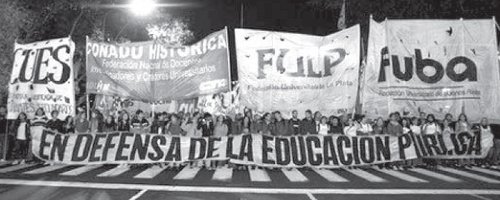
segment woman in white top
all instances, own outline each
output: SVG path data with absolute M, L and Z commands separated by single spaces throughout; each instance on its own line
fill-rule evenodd
M 17 119 L 15 122 L 15 126 L 16 140 L 14 151 L 18 153 L 18 158 L 19 160 L 14 161 L 13 164 L 24 164 L 27 158 L 29 150 L 30 128 L 29 122 L 27 118 L 27 116 L 24 112 L 20 112 Z
M 467 119 L 467 116 L 463 113 L 459 115 L 458 120 L 455 125 L 455 131 L 458 133 L 465 132 L 469 132 L 471 129 L 471 127 Z
M 450 119 L 444 119 L 443 122 L 443 134 L 449 133 L 453 133 L 454 131 L 452 126 L 451 125 L 451 121 L 448 120 Z
M 411 129 L 410 128 L 410 124 L 408 118 L 402 118 L 402 121 L 401 121 L 403 129 L 403 134 L 407 134 L 410 133 Z
M 358 126 L 352 118 L 349 118 L 347 123 L 345 127 L 344 128 L 344 133 L 345 135 L 350 137 L 357 136 L 357 132 L 359 125 Z
M 358 121 L 359 121 L 359 126 L 357 131 L 357 135 L 364 136 L 370 135 L 373 131 L 372 125 L 368 124 L 366 117 L 363 115 L 362 117 L 361 115 Z
M 413 134 L 421 134 L 422 130 L 422 129 L 419 118 L 415 117 L 413 117 L 411 122 L 410 129 Z
M 320 124 L 318 126 L 318 135 L 328 135 L 329 129 L 330 131 L 330 126 L 327 122 L 328 120 L 326 116 L 322 116 L 320 122 Z
M 429 114 L 427 117 L 427 122 L 423 125 L 422 129 L 424 134 L 438 134 L 442 132 L 438 124 L 437 123 L 433 114 Z

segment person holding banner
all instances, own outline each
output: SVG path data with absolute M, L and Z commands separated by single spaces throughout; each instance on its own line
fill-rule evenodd
M 275 121 L 273 122 L 271 131 L 272 135 L 277 136 L 291 136 L 293 132 L 293 131 L 289 125 L 287 120 L 283 119 L 281 115 L 281 112 L 277 111 L 275 111 L 274 114 Z
M 300 134 L 304 135 L 315 134 L 316 134 L 316 124 L 313 118 L 312 119 L 312 114 L 311 110 L 306 110 L 305 113 L 305 117 L 302 121 L 301 125 L 300 126 Z
M 73 117 L 69 115 L 65 118 L 63 128 L 63 133 L 66 134 L 75 133 L 75 124 L 74 120 L 75 121 Z
M 63 133 L 64 132 L 63 128 L 64 122 L 58 118 L 59 114 L 59 111 L 57 110 L 53 110 L 51 113 L 51 117 L 52 117 L 47 123 L 47 128 L 55 131 L 59 133 Z
M 359 116 L 359 117 L 357 121 L 359 123 L 359 127 L 357 131 L 359 136 L 365 136 L 370 135 L 373 131 L 373 129 L 371 125 L 367 123 L 367 120 L 365 116 L 363 115 Z
M 30 130 L 30 123 L 28 119 L 27 120 L 27 116 L 24 112 L 20 112 L 22 113 L 19 113 L 18 117 L 15 122 L 13 129 L 16 135 L 16 141 L 14 150 L 17 154 L 17 159 L 19 159 L 13 162 L 14 165 L 19 164 L 24 164 L 26 161 L 28 155 L 29 149 Z
M 321 117 L 320 124 L 317 126 L 319 126 L 318 131 L 318 135 L 325 135 L 325 136 L 329 134 L 330 130 L 330 126 L 327 122 L 328 120 L 326 116 L 322 116 L 324 117 Z
M 372 126 L 373 131 L 373 135 L 379 135 L 384 134 L 385 126 L 385 122 L 383 118 L 382 117 L 378 117 L 376 121 L 373 127 Z
M 179 117 L 177 114 L 173 114 L 170 116 L 170 120 L 165 129 L 167 134 L 173 136 L 182 136 L 186 135 L 186 133 L 181 127 L 181 122 Z
M 267 135 L 271 135 L 272 126 L 272 122 L 271 115 L 270 113 L 265 113 L 262 118 L 262 119 L 257 128 L 257 132 L 260 134 Z
M 439 134 L 442 132 L 438 124 L 437 123 L 433 114 L 429 114 L 426 119 L 426 123 L 422 126 L 423 133 L 426 134 Z
M 120 116 L 118 117 L 117 130 L 122 132 L 126 132 L 130 131 L 130 126 L 131 128 L 129 113 L 126 111 L 124 110 L 120 112 Z
M 219 114 L 216 118 L 216 122 L 214 128 L 214 137 L 224 137 L 228 135 L 228 127 L 224 122 L 224 115 Z M 227 161 L 212 161 L 211 165 L 216 167 L 219 168 L 227 164 Z
M 105 118 L 102 128 L 103 129 L 102 131 L 106 133 L 111 132 L 117 131 L 116 130 L 116 126 L 115 121 L 112 115 L 107 115 Z
M 352 137 L 357 136 L 357 130 L 359 129 L 359 125 L 354 119 L 350 118 L 349 118 L 347 123 L 345 127 L 344 128 L 344 134 L 349 137 Z
M 298 112 L 297 110 L 293 110 L 292 113 L 292 117 L 289 121 L 290 125 L 291 124 L 293 132 L 293 135 L 299 135 L 300 133 L 300 126 L 301 122 L 299 118 L 298 117 Z
M 131 124 L 130 132 L 131 131 L 135 133 L 147 133 L 149 132 L 150 124 L 148 120 L 146 119 L 143 111 L 139 109 L 139 110 L 136 111 L 136 115 L 132 120 L 130 124 Z
M 97 110 L 94 109 L 91 113 L 91 117 L 89 123 L 90 132 L 93 133 L 98 133 L 102 132 L 102 128 L 103 124 L 102 121 L 102 117 L 101 113 Z
M 344 134 L 343 132 L 343 128 L 341 123 L 340 118 L 333 116 L 332 116 L 330 120 L 330 130 L 329 132 L 333 134 Z
M 80 133 L 87 133 L 90 131 L 90 127 L 89 120 L 88 122 L 86 115 L 87 117 L 86 112 L 80 112 L 80 113 L 77 118 L 75 122 L 75 131 L 77 134 Z
M 397 114 L 398 113 L 391 113 L 389 117 L 390 119 L 389 123 L 388 123 L 384 132 L 389 135 L 394 136 L 398 136 L 402 134 L 403 132 L 403 128 L 401 124 L 399 122 L 399 118 Z

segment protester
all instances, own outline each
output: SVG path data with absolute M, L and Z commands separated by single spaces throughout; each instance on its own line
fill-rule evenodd
M 343 127 L 341 123 L 340 118 L 333 116 L 330 121 L 330 133 L 335 134 L 344 134 L 343 129 Z
M 420 135 L 422 131 L 421 124 L 419 118 L 415 117 L 413 117 L 411 121 L 410 128 L 411 132 L 414 134 L 416 134 Z
M 88 133 L 90 130 L 90 125 L 88 119 L 87 121 L 87 116 L 85 112 L 81 112 L 78 116 L 75 122 L 75 132 L 78 133 Z
M 407 134 L 411 132 L 409 120 L 408 118 L 402 118 L 401 123 L 401 124 L 403 128 L 403 134 Z
M 181 127 L 184 132 L 185 132 L 187 137 L 201 137 L 202 135 L 202 133 L 200 129 L 198 129 L 198 124 L 200 117 L 200 113 L 198 112 L 194 112 L 193 115 L 193 117 L 183 121 Z
M 384 134 L 385 124 L 385 123 L 382 117 L 378 117 L 380 118 L 377 118 L 376 122 L 373 127 L 372 129 L 373 131 L 373 135 L 379 135 Z
M 8 140 L 12 140 L 10 135 L 8 133 L 8 129 L 7 131 L 8 125 L 8 121 L 6 117 L 7 113 L 7 110 L 5 106 L 1 106 L 0 104 L 0 156 L 2 156 L 1 160 L 8 159 L 9 159 L 9 157 L 8 153 L 11 145 L 8 144 L 13 144 Z
M 24 112 L 20 112 L 22 113 L 19 113 L 18 117 L 15 122 L 14 129 L 14 130 L 16 134 L 16 142 L 14 152 L 18 153 L 17 160 L 12 163 L 15 164 L 24 164 L 26 161 L 28 154 L 29 150 L 30 130 L 30 123 L 28 119 L 27 120 L 27 116 Z
M 102 132 L 103 123 L 102 118 L 102 117 L 101 113 L 97 110 L 93 110 L 91 113 L 91 117 L 89 121 L 89 128 L 91 133 L 97 133 Z
M 364 136 L 369 135 L 373 132 L 373 128 L 372 127 L 368 122 L 365 116 L 363 115 L 358 117 L 357 123 L 359 123 L 359 126 L 357 132 L 359 136 Z
M 426 123 L 423 125 L 422 129 L 424 134 L 437 134 L 442 132 L 438 124 L 437 123 L 433 114 L 429 114 L 426 119 Z
M 214 125 L 212 115 L 206 112 L 201 120 L 198 125 L 198 129 L 201 129 L 202 131 L 202 136 L 205 137 L 209 137 L 213 135 Z
M 271 130 L 271 134 L 275 136 L 290 136 L 293 134 L 293 130 L 292 128 L 285 119 L 283 119 L 280 112 L 279 111 L 275 111 L 274 114 L 275 121 L 273 122 Z
M 170 121 L 166 126 L 166 132 L 168 135 L 175 136 L 182 136 L 186 135 L 186 133 L 181 127 L 181 122 L 179 116 L 176 114 L 172 114 L 170 117 Z
M 267 135 L 271 135 L 272 133 L 272 123 L 271 114 L 269 113 L 265 113 L 263 116 L 261 121 L 258 126 L 257 131 L 260 134 Z
M 385 129 L 384 133 L 393 136 L 398 136 L 403 133 L 403 128 L 401 124 L 399 122 L 399 118 L 397 113 L 391 113 L 389 117 L 390 119 L 390 120 Z
M 130 128 L 131 126 L 128 112 L 124 111 L 122 111 L 118 119 L 117 128 L 118 131 L 126 132 L 130 131 Z
M 463 132 L 470 132 L 471 130 L 471 126 L 468 121 L 467 118 L 467 116 L 463 113 L 459 115 L 458 120 L 455 125 L 455 128 L 454 128 L 458 133 Z
M 315 134 L 316 134 L 316 124 L 313 118 L 312 119 L 312 114 L 311 110 L 306 110 L 305 113 L 305 117 L 302 121 L 301 125 L 300 126 L 300 134 L 304 135 Z
M 75 121 L 73 117 L 69 115 L 65 118 L 63 126 L 63 133 L 67 134 L 72 133 L 76 132 L 75 131 Z
M 130 124 L 131 126 L 130 131 L 134 132 L 135 133 L 147 133 L 149 132 L 150 124 L 148 120 L 146 119 L 143 111 L 139 109 L 139 110 L 136 111 L 136 113 L 135 117 L 131 120 Z
M 344 130 L 344 134 L 349 137 L 352 137 L 357 136 L 357 130 L 359 129 L 359 125 L 357 125 L 356 121 L 354 119 L 350 118 L 349 118 L 346 125 L 345 124 Z
M 116 128 L 117 128 L 115 121 L 113 117 L 114 116 L 109 115 L 105 118 L 102 128 L 102 132 L 113 132 L 117 130 Z
M 300 133 L 300 127 L 301 121 L 298 117 L 298 112 L 297 110 L 293 110 L 292 113 L 292 117 L 289 121 L 290 125 L 291 124 L 293 132 L 293 135 L 299 135 Z
M 328 135 L 330 130 L 330 124 L 329 126 L 327 117 L 323 116 L 322 118 L 321 116 L 320 124 L 318 126 L 318 135 Z
M 51 118 L 52 119 L 48 120 L 46 127 L 51 130 L 55 131 L 59 133 L 63 133 L 64 131 L 64 121 L 63 121 L 58 118 L 59 114 L 59 111 L 57 110 L 53 110 L 51 113 Z

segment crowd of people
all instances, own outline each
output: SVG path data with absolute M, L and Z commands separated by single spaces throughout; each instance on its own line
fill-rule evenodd
M 305 118 L 300 120 L 298 112 L 294 110 L 291 114 L 291 118 L 285 119 L 279 111 L 261 114 L 254 113 L 249 109 L 245 109 L 243 113 L 231 117 L 220 114 L 214 114 L 198 112 L 188 113 L 183 112 L 175 113 L 169 113 L 163 112 L 152 115 L 139 110 L 134 113 L 129 113 L 125 110 L 104 114 L 96 110 L 92 110 L 89 118 L 84 109 L 80 109 L 75 118 L 69 116 L 64 120 L 59 119 L 59 113 L 55 111 L 50 112 L 50 119 L 46 117 L 45 111 L 39 107 L 32 119 L 28 119 L 26 113 L 20 113 L 17 119 L 9 125 L 10 143 L 14 143 L 8 149 L 8 158 L 15 159 L 17 163 L 23 163 L 27 160 L 32 161 L 36 160 L 29 151 L 30 145 L 30 134 L 34 129 L 45 128 L 64 134 L 95 133 L 102 133 L 118 131 L 128 131 L 132 132 L 192 137 L 217 137 L 252 133 L 279 136 L 307 135 L 316 134 L 320 135 L 341 134 L 348 136 L 388 135 L 396 136 L 407 133 L 422 134 L 438 134 L 450 132 L 477 131 L 483 132 L 487 131 L 495 134 L 494 146 L 490 151 L 487 158 L 480 162 L 476 162 L 466 159 L 442 162 L 433 161 L 423 162 L 421 160 L 393 163 L 384 167 L 402 166 L 409 167 L 420 165 L 450 164 L 461 166 L 468 166 L 477 164 L 497 167 L 499 163 L 500 149 L 500 125 L 490 124 L 486 118 L 478 122 L 470 122 L 465 114 L 460 114 L 456 121 L 453 115 L 448 114 L 441 120 L 436 119 L 434 115 L 421 112 L 418 116 L 403 116 L 398 112 L 391 113 L 387 120 L 381 117 L 374 119 L 369 119 L 362 115 L 347 114 L 339 116 L 325 116 L 319 111 L 313 112 L 309 110 L 305 111 Z M 0 129 L 5 127 L 5 107 L 1 107 L 0 112 Z M 226 164 L 222 162 L 209 162 L 207 163 L 197 163 L 211 168 Z

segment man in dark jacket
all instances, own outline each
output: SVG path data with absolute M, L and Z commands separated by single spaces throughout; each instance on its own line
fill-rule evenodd
M 289 121 L 290 125 L 292 126 L 293 134 L 295 135 L 299 135 L 300 133 L 300 127 L 301 121 L 298 117 L 298 113 L 297 110 L 293 110 L 292 113 L 292 117 Z
M 316 124 L 314 119 L 313 119 L 311 110 L 306 110 L 305 113 L 306 117 L 302 120 L 302 122 L 300 126 L 300 134 L 304 135 L 311 134 L 317 134 Z
M 205 137 L 209 137 L 213 135 L 214 125 L 212 115 L 208 113 L 205 113 L 204 116 L 200 121 L 197 128 L 202 130 L 202 136 Z
M 283 119 L 280 112 L 278 111 L 274 112 L 275 122 L 273 123 L 271 131 L 272 135 L 277 136 L 291 136 L 293 133 L 289 124 L 287 121 L 288 120 Z

